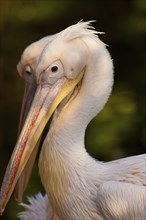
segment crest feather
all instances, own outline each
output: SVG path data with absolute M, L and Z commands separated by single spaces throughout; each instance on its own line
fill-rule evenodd
M 95 40 L 98 38 L 97 34 L 102 34 L 105 32 L 100 32 L 96 31 L 94 27 L 90 24 L 96 21 L 92 20 L 91 21 L 87 21 L 87 22 L 80 21 L 76 24 L 70 26 L 64 30 L 60 32 L 60 34 L 58 36 L 59 39 L 64 40 L 66 41 L 75 39 L 76 38 L 89 37 Z

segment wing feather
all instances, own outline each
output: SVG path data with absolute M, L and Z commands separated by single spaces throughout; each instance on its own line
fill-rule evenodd
M 123 183 L 115 181 L 107 181 L 100 186 L 97 193 L 97 203 L 98 209 L 102 211 L 101 212 L 104 217 L 104 219 L 113 219 L 122 220 L 120 219 L 129 220 L 129 219 L 136 220 L 142 220 L 146 219 L 146 194 L 145 187 L 143 186 L 139 186 L 128 183 Z

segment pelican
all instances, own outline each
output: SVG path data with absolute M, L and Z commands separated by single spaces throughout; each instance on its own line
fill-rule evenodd
M 29 198 L 30 205 L 22 205 L 27 209 L 19 216 L 23 219 L 28 219 L 27 214 L 32 214 L 36 220 L 37 218 L 32 209 L 37 209 L 39 199 L 41 205 L 39 218 L 50 219 L 66 219 L 75 220 L 84 219 L 93 220 L 116 219 L 120 220 L 125 219 L 130 220 L 145 219 L 146 201 L 146 196 L 145 192 L 146 186 L 145 180 L 146 176 L 145 164 L 146 154 L 121 159 L 105 163 L 94 159 L 85 151 L 84 141 L 85 131 L 88 124 L 102 109 L 110 96 L 113 84 L 113 63 L 105 44 L 98 37 L 98 33 L 92 27 L 90 22 L 80 22 L 67 28 L 55 36 L 42 50 L 39 55 L 33 72 L 29 72 L 26 76 L 25 80 L 34 80 L 37 88 L 32 91 L 30 108 L 25 120 L 22 120 L 21 132 L 20 133 L 5 174 L 0 193 L 0 212 L 2 213 L 13 191 L 16 184 L 24 169 L 28 168 L 27 164 L 30 159 L 34 160 L 33 155 L 40 137 L 47 122 L 52 117 L 51 125 L 42 146 L 39 161 L 39 171 L 42 183 L 47 194 L 48 195 L 43 197 L 39 194 L 34 198 Z M 42 212 L 46 210 L 46 215 Z

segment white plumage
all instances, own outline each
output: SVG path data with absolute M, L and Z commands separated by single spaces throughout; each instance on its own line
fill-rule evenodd
M 35 220 L 48 219 L 48 214 L 49 212 L 49 216 L 53 215 L 51 207 L 49 206 L 48 199 L 47 195 L 44 196 L 40 193 L 39 193 L 33 197 L 28 197 L 28 200 L 29 204 L 21 203 L 20 204 L 26 211 L 20 213 L 18 216 L 21 220 Z
M 55 110 L 49 131 L 43 143 L 39 161 L 39 171 L 42 183 L 45 189 L 49 199 L 40 195 L 35 198 L 29 200 L 30 206 L 22 204 L 26 210 L 19 214 L 22 220 L 26 220 L 26 216 L 35 216 L 35 212 L 40 211 L 41 219 L 46 218 L 43 214 L 46 214 L 47 219 L 73 219 L 104 220 L 102 219 L 132 220 L 145 219 L 146 201 L 146 184 L 145 180 L 146 176 L 146 171 L 145 167 L 146 159 L 146 155 L 142 155 L 130 157 L 106 163 L 101 162 L 94 159 L 86 152 L 84 145 L 84 140 L 85 130 L 88 124 L 91 120 L 104 106 L 107 101 L 112 89 L 113 81 L 113 64 L 105 45 L 100 40 L 97 35 L 98 33 L 90 27 L 90 22 L 81 22 L 66 29 L 55 36 L 52 41 L 45 45 L 37 60 L 33 77 L 38 84 L 36 94 L 32 103 L 31 109 L 25 122 L 15 150 L 18 153 L 12 157 L 11 161 L 17 160 L 21 147 L 25 146 L 23 157 L 30 155 L 46 123 Z M 5 197 L 10 180 L 5 179 L 2 194 Z M 21 173 L 17 170 L 16 182 Z M 45 213 L 46 207 L 46 202 L 48 206 L 47 213 Z M 26 165 L 28 159 L 23 159 Z M 23 168 L 23 163 L 18 166 Z M 41 200 L 41 207 L 38 207 Z M 30 131 L 26 130 L 30 127 Z M 28 136 L 28 144 L 26 140 Z

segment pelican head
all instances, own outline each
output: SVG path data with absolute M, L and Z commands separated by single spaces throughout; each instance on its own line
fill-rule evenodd
M 15 147 L 7 168 L 0 193 L 0 212 L 2 213 L 8 201 L 19 178 L 33 152 L 40 137 L 46 124 L 54 112 L 54 111 L 58 109 L 60 105 L 66 106 L 76 94 L 76 90 L 83 93 L 86 89 L 89 80 L 95 83 L 94 70 L 100 69 L 101 65 L 96 65 L 96 60 L 100 51 L 100 47 L 104 48 L 102 56 L 106 55 L 110 61 L 109 62 L 107 70 L 109 73 L 109 67 L 110 69 L 109 79 L 112 75 L 112 62 L 105 48 L 105 45 L 101 42 L 96 34 L 99 34 L 91 28 L 90 22 L 80 22 L 75 25 L 71 26 L 55 36 L 52 41 L 45 46 L 37 59 L 37 63 L 34 66 L 34 72 L 30 71 L 30 69 L 26 69 L 24 79 L 25 77 L 26 82 L 31 83 L 36 85 L 35 89 L 30 91 L 33 100 L 26 110 L 27 118 L 23 120 L 20 133 Z M 106 94 L 102 100 L 102 108 L 106 101 L 111 91 L 112 83 L 112 78 L 107 86 L 108 80 L 103 83 L 105 84 L 107 89 Z M 91 94 L 90 98 L 91 98 L 102 92 L 99 87 Z M 103 76 L 98 76 L 98 81 L 103 80 Z M 21 70 L 21 64 L 18 65 L 18 70 Z M 94 109 L 94 116 L 97 113 L 97 109 Z M 90 84 L 90 88 L 92 91 L 92 84 Z M 94 58 L 94 57 L 95 53 L 98 55 Z M 102 60 L 102 64 L 104 67 L 104 63 Z

